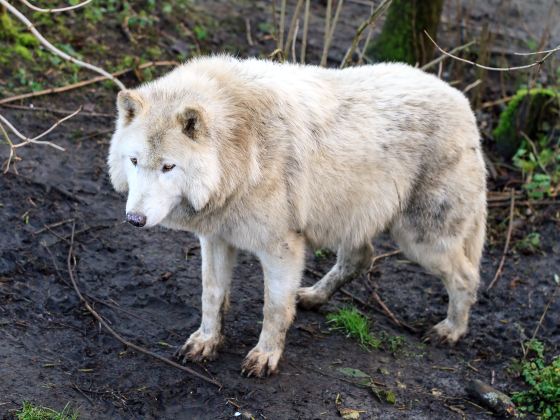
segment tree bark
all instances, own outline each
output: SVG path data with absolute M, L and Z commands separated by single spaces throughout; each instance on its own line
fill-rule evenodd
M 424 33 L 425 29 L 435 40 L 444 0 L 393 0 L 388 12 L 382 31 L 368 51 L 368 55 L 378 61 L 393 61 L 406 62 L 414 66 L 417 62 L 420 66 L 431 60 L 434 52 L 434 46 Z

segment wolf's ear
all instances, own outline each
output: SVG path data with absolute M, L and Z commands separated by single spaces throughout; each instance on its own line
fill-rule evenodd
M 183 133 L 188 137 L 193 140 L 197 140 L 202 135 L 206 132 L 206 125 L 204 116 L 202 111 L 198 109 L 189 107 L 184 110 L 178 117 L 179 122 L 181 125 Z
M 127 125 L 140 113 L 144 106 L 144 101 L 141 95 L 137 91 L 129 90 L 123 90 L 118 93 L 117 100 L 117 106 L 120 119 L 121 117 Z

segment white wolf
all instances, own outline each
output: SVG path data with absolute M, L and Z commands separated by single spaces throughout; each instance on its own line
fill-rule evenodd
M 150 227 L 157 225 L 194 232 L 200 237 L 202 257 L 202 318 L 200 328 L 190 336 L 178 353 L 192 360 L 213 359 L 221 341 L 222 312 L 227 308 L 232 271 L 238 248 L 254 253 L 262 263 L 265 285 L 264 322 L 259 340 L 242 364 L 247 374 L 260 376 L 275 372 L 283 350 L 286 333 L 295 314 L 296 300 L 305 308 L 321 305 L 340 287 L 368 267 L 372 257 L 371 238 L 388 229 L 404 253 L 443 280 L 449 295 L 448 317 L 434 327 L 432 334 L 452 344 L 466 332 L 470 308 L 475 301 L 486 222 L 486 173 L 476 123 L 467 99 L 457 90 L 433 76 L 403 64 L 383 64 L 338 70 L 271 62 L 254 59 L 241 60 L 226 56 L 195 58 L 161 78 L 118 94 L 118 119 L 108 159 L 112 183 L 117 191 L 128 191 L 127 220 L 135 226 Z M 306 243 L 337 250 L 337 263 L 315 286 L 300 288 Z

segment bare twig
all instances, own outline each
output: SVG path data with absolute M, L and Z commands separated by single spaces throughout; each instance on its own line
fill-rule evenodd
M 9 137 L 7 133 L 2 124 L 0 124 L 0 131 L 2 132 L 3 136 L 7 143 L 10 147 L 10 152 L 8 158 L 4 164 L 5 168 L 3 172 L 4 174 L 8 172 L 11 162 L 17 158 L 16 154 L 15 156 L 15 151 L 13 143 Z M 17 175 L 18 172 L 14 162 L 14 170 Z
M 81 3 L 71 6 L 67 6 L 67 7 L 47 9 L 38 7 L 32 4 L 26 0 L 20 0 L 21 2 L 31 9 L 35 11 L 46 13 L 58 13 L 65 12 L 77 9 L 82 7 L 90 3 L 93 0 L 86 0 Z
M 217 386 L 221 388 L 223 385 L 216 380 L 200 373 L 186 366 L 181 365 L 171 360 L 159 355 L 129 341 L 124 338 L 111 328 L 104 318 L 99 315 L 93 308 L 82 294 L 78 286 L 74 271 L 76 264 L 75 257 L 73 253 L 74 236 L 75 228 L 75 222 L 72 227 L 72 232 L 67 260 L 67 268 L 72 285 L 79 299 L 94 318 L 115 338 L 124 345 L 133 349 L 138 352 L 155 358 L 169 365 L 179 369 L 207 382 Z
M 325 26 L 327 29 L 327 22 L 328 24 L 328 31 L 326 34 L 325 42 L 322 55 L 320 64 L 322 67 L 326 66 L 327 62 L 328 55 L 334 34 L 336 26 L 344 1 L 345 0 L 338 0 L 336 9 L 334 17 L 331 23 L 330 18 L 330 11 L 329 14 L 328 19 Z
M 72 84 L 56 88 L 52 88 L 43 90 L 14 96 L 6 98 L 0 100 L 0 104 L 3 104 L 29 98 L 64 92 L 85 86 L 109 79 L 105 76 L 99 76 L 88 80 L 85 80 Z M 119 76 L 135 70 L 136 69 L 140 70 L 151 67 L 158 66 L 173 66 L 181 64 L 175 61 L 153 61 L 151 62 L 144 63 L 138 66 L 125 69 L 112 73 L 112 76 Z
M 41 44 L 54 54 L 81 67 L 91 70 L 100 74 L 113 81 L 120 89 L 124 90 L 125 88 L 123 83 L 106 71 L 101 68 L 75 58 L 60 50 L 43 37 L 39 31 L 34 26 L 28 18 L 24 16 L 21 12 L 6 0 L 0 0 L 0 5 L 2 5 L 9 11 L 19 20 L 24 23 L 26 27 L 38 40 Z
M 554 49 L 548 50 L 545 56 L 539 60 L 533 63 L 521 66 L 507 67 L 495 67 L 485 66 L 477 63 L 470 60 L 465 59 L 452 54 L 442 49 L 433 39 L 428 33 L 427 31 L 423 31 L 429 39 L 440 52 L 445 55 L 458 61 L 466 63 L 474 66 L 481 69 L 492 71 L 497 71 L 502 72 L 519 70 L 531 68 L 537 66 L 541 66 L 551 55 L 560 50 L 560 45 Z
M 334 0 L 327 0 L 325 19 L 324 29 L 324 33 L 323 50 L 321 60 L 321 66 L 324 66 L 323 61 L 323 56 L 325 59 L 325 65 L 326 63 L 326 57 L 328 52 L 327 49 L 328 39 L 330 31 L 330 26 L 332 10 L 332 1 Z
M 501 275 L 505 261 L 508 250 L 513 228 L 514 217 L 515 201 L 515 192 L 512 187 L 511 192 L 510 208 L 509 217 L 509 221 L 506 239 L 502 256 L 497 270 L 493 279 L 489 285 L 486 290 L 488 291 L 493 288 L 495 284 L 498 280 Z
M 482 109 L 506 103 L 512 100 L 514 96 L 508 96 L 495 100 L 483 102 L 480 106 L 480 109 Z
M 286 6 L 286 0 L 281 0 L 280 19 L 278 31 L 277 48 L 283 51 L 284 41 L 284 28 L 285 24 Z
M 521 132 L 521 134 L 529 144 L 531 147 L 533 151 L 534 155 L 534 157 L 540 167 L 543 171 L 543 172 L 549 176 L 551 175 L 541 161 L 539 154 L 534 143 L 525 132 Z
M 340 68 L 346 67 L 352 58 L 352 56 L 358 45 L 363 33 L 365 29 L 371 26 L 381 15 L 388 7 L 393 0 L 383 0 L 381 4 L 371 13 L 367 20 L 362 23 L 358 28 L 352 40 L 351 45 L 347 51 L 342 61 L 341 60 Z
M 9 139 L 9 137 L 2 126 L 3 133 L 10 147 L 10 154 L 7 161 L 6 161 L 4 173 L 8 172 L 12 160 L 16 155 L 16 149 L 31 144 L 37 144 L 46 145 L 62 151 L 66 150 L 62 147 L 49 141 L 39 140 L 41 138 L 45 136 L 55 129 L 60 124 L 76 115 L 81 111 L 81 107 L 71 114 L 59 120 L 48 129 L 36 136 L 32 138 L 27 137 L 22 134 L 4 117 L 0 113 L 0 121 L 4 124 L 18 137 L 23 141 L 19 143 L 15 144 Z
M 301 49 L 300 62 L 301 64 L 305 64 L 305 60 L 307 44 L 307 39 L 309 22 L 310 10 L 310 0 L 306 0 L 304 15 L 304 20 L 302 38 Z
M 548 310 L 555 298 L 557 292 L 560 287 L 559 283 L 555 288 L 546 305 L 544 310 L 534 331 L 532 335 L 532 339 L 536 339 L 535 338 L 540 328 L 541 327 L 545 317 Z
M 286 57 L 288 56 L 289 48 L 294 48 L 292 44 L 292 39 L 294 44 L 297 37 L 297 28 L 300 11 L 303 4 L 303 0 L 299 0 L 296 4 L 294 12 L 291 20 L 289 29 L 287 37 L 284 48 L 284 56 Z
M 394 314 L 383 301 L 375 289 L 374 285 L 371 295 L 373 299 L 379 306 L 384 314 L 396 325 L 407 329 L 412 332 L 418 332 L 415 328 L 403 321 L 398 319 Z M 373 285 L 374 283 L 371 277 L 372 272 L 376 262 L 382 259 L 399 254 L 402 251 L 398 250 L 394 250 L 383 254 L 379 255 L 373 258 L 370 265 L 370 268 L 367 273 L 367 276 L 369 284 Z
M 292 62 L 295 63 L 297 62 L 296 53 L 296 41 L 297 35 L 299 28 L 299 19 L 296 23 L 295 31 L 295 35 L 293 39 L 291 51 L 292 51 Z
M 0 113 L 0 121 L 8 126 L 9 129 L 18 137 L 23 141 L 20 143 L 13 145 L 13 148 L 17 148 L 22 147 L 30 143 L 37 144 L 42 144 L 50 146 L 62 151 L 66 151 L 64 148 L 53 143 L 48 141 L 40 141 L 39 139 L 45 136 L 55 129 L 59 125 L 65 121 L 73 117 L 80 112 L 82 108 L 81 107 L 71 114 L 59 120 L 48 129 L 36 136 L 32 138 L 27 137 L 22 134 L 4 117 Z
M 448 58 L 448 56 L 444 54 L 423 65 L 423 66 L 419 68 L 425 71 L 435 66 L 435 65 L 440 63 L 447 58 Z M 455 54 L 459 52 L 465 50 L 475 43 L 474 41 L 471 41 L 467 43 L 454 48 L 450 51 L 449 50 L 449 54 Z
M 552 49 L 547 50 L 543 50 L 535 52 L 530 52 L 522 53 L 514 52 L 510 54 L 521 56 L 529 56 L 543 54 L 552 53 L 557 51 L 560 50 L 560 46 L 557 47 Z
M 253 46 L 254 44 L 251 33 L 251 23 L 249 18 L 247 18 L 245 19 L 246 29 L 246 34 L 247 42 L 249 46 Z
M 468 85 L 463 89 L 463 93 L 466 93 L 472 89 L 476 87 L 482 83 L 482 80 L 480 79 L 478 79 L 472 83 Z

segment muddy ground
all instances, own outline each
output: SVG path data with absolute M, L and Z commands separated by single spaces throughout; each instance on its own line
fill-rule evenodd
M 60 126 L 48 139 L 66 147 L 66 153 L 39 147 L 24 147 L 17 170 L 0 177 L 0 414 L 9 419 L 24 400 L 59 409 L 69 403 L 80 411 L 80 418 L 152 419 L 231 418 L 238 412 L 258 418 L 338 418 L 336 400 L 341 399 L 341 406 L 362 410 L 362 418 L 414 418 L 419 419 L 490 418 L 491 414 L 470 402 L 464 391 L 465 382 L 476 377 L 508 393 L 525 387 L 511 366 L 522 356 L 521 342 L 532 335 L 548 301 L 552 302 L 537 334 L 552 355 L 560 351 L 560 299 L 551 299 L 554 274 L 560 274 L 560 205 L 517 208 L 513 244 L 535 230 L 541 234 L 541 250 L 527 255 L 511 250 L 497 285 L 488 294 L 484 291 L 494 275 L 503 250 L 509 205 L 490 209 L 489 243 L 482 262 L 482 284 L 478 303 L 473 309 L 469 334 L 453 348 L 424 345 L 421 334 L 445 316 L 447 297 L 441 282 L 397 255 L 380 261 L 369 280 L 364 277 L 356 280 L 319 312 L 299 311 L 289 334 L 279 374 L 262 380 L 240 376 L 240 361 L 259 339 L 263 299 L 262 274 L 257 259 L 242 252 L 235 270 L 231 309 L 225 319 L 226 345 L 215 362 L 190 366 L 219 380 L 224 386 L 220 389 L 124 347 L 98 325 L 81 304 L 69 283 L 67 260 L 71 231 L 74 224 L 78 282 L 84 293 L 111 326 L 128 339 L 167 357 L 198 327 L 200 316 L 200 256 L 196 238 L 192 234 L 156 229 L 143 232 L 123 222 L 125 199 L 110 188 L 105 161 L 113 121 L 111 117 L 81 115 Z M 329 329 L 325 314 L 353 303 L 370 318 L 375 335 L 404 336 L 404 346 L 394 354 L 388 350 L 366 350 L 340 333 Z M 113 113 L 114 91 L 97 85 L 66 94 L 33 99 L 34 106 L 69 110 L 86 103 L 86 112 Z M 222 42 L 238 43 L 242 54 L 265 53 L 273 45 L 265 36 L 252 47 L 246 45 L 244 24 L 236 28 L 218 27 L 205 48 L 219 50 Z M 256 21 L 266 19 L 267 7 L 251 7 L 250 2 L 208 2 L 202 9 L 217 20 L 222 16 L 252 17 Z M 51 113 L 1 108 L 1 112 L 26 133 L 38 133 L 58 119 Z M 340 58 L 351 35 L 351 26 L 368 13 L 368 8 L 351 2 L 342 14 L 341 35 L 330 55 Z M 339 367 L 357 368 L 371 375 L 380 389 L 396 393 L 396 404 L 389 404 L 341 373 Z M 317 256 L 310 250 L 303 284 L 310 285 L 334 263 L 334 255 Z M 388 307 L 401 319 L 418 330 L 417 334 L 393 325 L 370 297 L 374 286 Z M 493 20 L 485 1 L 483 6 L 472 8 L 473 21 Z M 384 236 L 375 241 L 379 255 L 395 248 Z M 507 174 L 490 181 L 491 188 L 501 190 L 511 177 Z M 317 27 L 310 54 L 317 58 L 321 39 Z M 11 69 L 5 65 L 2 69 L 4 81 L 11 76 Z M 123 79 L 129 86 L 139 82 L 132 77 Z M 549 12 L 544 1 L 542 7 L 542 20 Z M 483 121 L 492 121 L 493 115 L 481 114 Z M 1 150 L 2 160 L 8 155 L 5 147 Z

